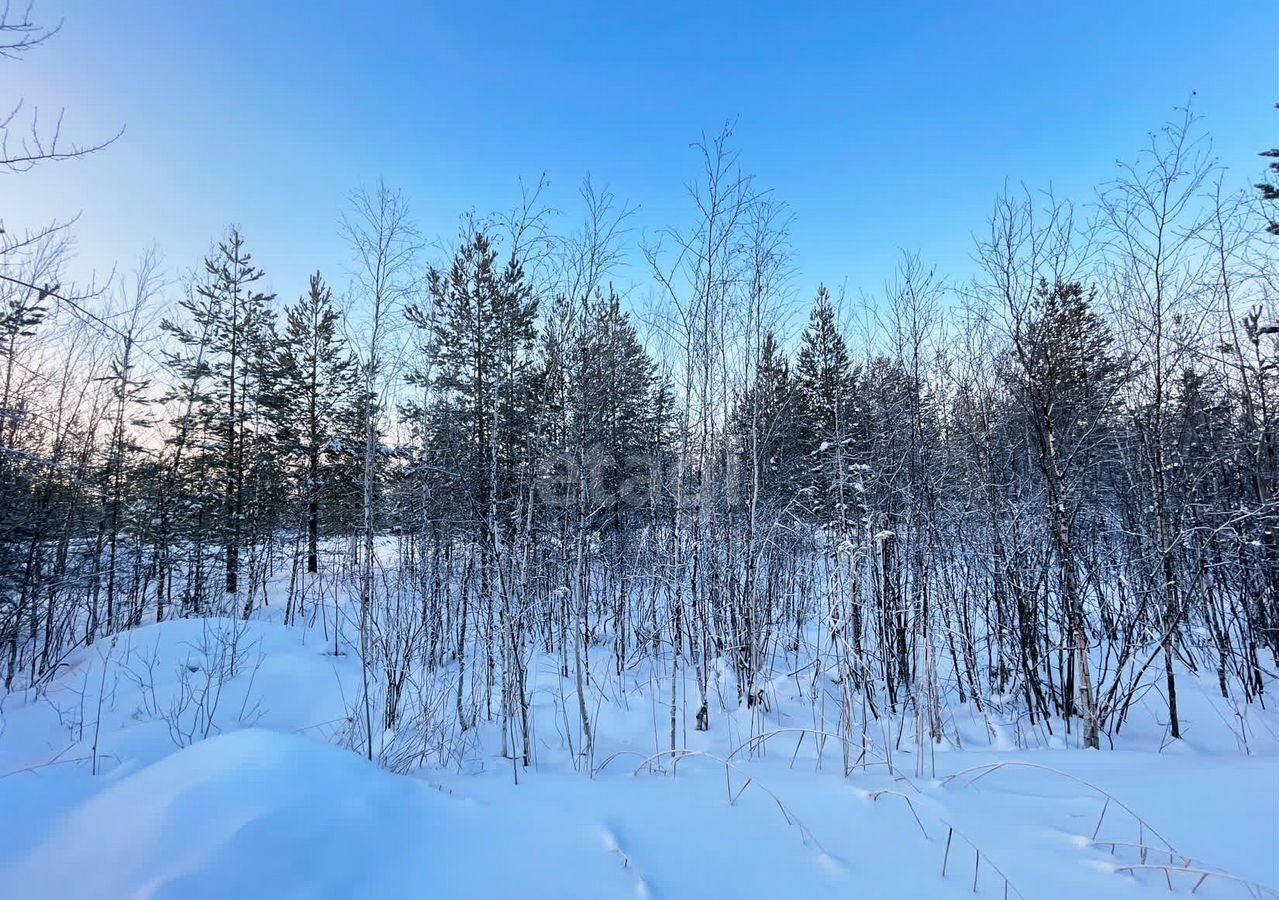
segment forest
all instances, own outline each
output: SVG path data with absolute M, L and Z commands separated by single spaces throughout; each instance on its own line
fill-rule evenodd
M 249 619 L 271 605 L 284 623 L 321 623 L 337 654 L 352 640 L 365 672 L 348 739 L 373 759 L 402 728 L 447 757 L 479 721 L 500 723 L 504 755 L 530 765 L 530 660 L 551 657 L 574 687 L 568 711 L 577 756 L 593 757 L 592 680 L 624 682 L 641 660 L 667 688 L 663 744 L 673 753 L 728 708 L 770 709 L 772 678 L 807 662 L 834 680 L 839 695 L 826 728 L 852 757 L 868 721 L 908 715 L 918 743 L 941 742 L 956 704 L 1015 718 L 1028 733 L 1064 731 L 1100 748 L 1121 731 L 1135 698 L 1157 694 L 1170 740 L 1179 738 L 1178 678 L 1205 671 L 1233 704 L 1260 703 L 1279 648 L 1276 417 L 1277 188 L 1224 171 L 1192 110 L 1179 110 L 1095 196 L 1071 199 L 1010 187 L 974 229 L 975 280 L 959 284 L 909 252 L 887 265 L 882 293 L 795 284 L 787 205 L 747 173 L 729 127 L 694 145 L 686 220 L 640 236 L 629 225 L 635 207 L 584 179 L 578 209 L 556 215 L 528 188 L 506 214 L 465 213 L 447 246 L 424 241 L 403 194 L 382 183 L 352 192 L 339 223 L 350 259 L 325 261 L 289 298 L 265 294 L 251 236 L 231 225 L 186 277 L 169 280 L 150 253 L 107 285 L 78 288 L 70 224 L 9 224 L 0 237 L 0 663 L 6 690 L 49 680 L 73 652 L 145 623 L 205 616 Z M 6 131 L 5 172 L 100 149 L 14 141 Z M 2 32 L 9 57 L 46 35 L 11 17 Z M 640 259 L 648 291 L 614 287 Z M 605 650 L 610 669 L 587 671 L 583 659 Z
M 947 273 L 911 249 L 883 261 L 881 286 L 801 275 L 796 211 L 756 175 L 733 119 L 690 143 L 682 218 L 655 228 L 599 177 L 583 177 L 568 208 L 553 205 L 547 176 L 514 184 L 508 206 L 422 222 L 411 194 L 381 179 L 349 189 L 333 227 L 344 253 L 317 253 L 305 284 L 275 281 L 251 230 L 229 223 L 201 259 L 166 259 L 153 247 L 103 278 L 86 277 L 76 216 L 56 209 L 33 222 L 0 205 L 0 806 L 25 812 L 0 820 L 0 882 L 24 896 L 478 896 L 532 890 L 550 896 L 775 896 L 861 885 L 888 897 L 1040 890 L 1127 897 L 1148 886 L 1215 896 L 1279 896 L 1253 878 L 1273 848 L 1275 721 L 1267 717 L 1279 655 L 1279 150 L 1259 147 L 1254 172 L 1225 166 L 1192 96 L 1091 191 L 1071 197 L 1009 179 L 965 237 L 970 269 Z M 117 133 L 81 141 L 19 99 L 0 116 L 0 183 L 124 152 Z M 62 26 L 8 2 L 0 6 L 0 68 L 48 51 Z M 1119 797 L 1134 794 L 1174 825 L 1166 836 Z M 1173 848 L 1205 844 L 1231 871 Z

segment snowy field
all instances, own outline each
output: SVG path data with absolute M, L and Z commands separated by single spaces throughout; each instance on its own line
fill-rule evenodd
M 0 685 L 0 900 L 543 898 L 1125 900 L 1279 900 L 1279 147 L 1274 143 L 1275 3 L 835 4 L 612 5 L 416 3 L 197 4 L 0 0 Z
M 1090 898 L 1279 896 L 1279 720 L 1254 704 L 1243 719 L 1217 695 L 1213 681 L 1183 678 L 1185 741 L 1166 741 L 1155 698 L 1110 749 L 1084 752 L 1075 737 L 1030 735 L 971 711 L 950 722 L 947 741 L 921 758 L 909 724 L 872 723 L 847 778 L 836 741 L 820 749 L 809 678 L 779 678 L 772 712 L 716 710 L 710 732 L 687 731 L 688 755 L 663 753 L 667 701 L 638 673 L 623 696 L 593 695 L 596 752 L 590 764 L 572 762 L 571 688 L 553 660 L 540 660 L 534 671 L 534 765 L 517 770 L 503 754 L 496 724 L 438 738 L 439 746 L 464 744 L 464 754 L 380 746 L 381 768 L 346 745 L 362 677 L 353 647 L 336 657 L 322 627 L 288 627 L 269 621 L 183 620 L 137 628 L 78 652 L 43 690 L 11 693 L 0 708 L 0 894 L 7 898 L 388 897 L 959 897 Z M 612 665 L 605 653 L 592 666 Z

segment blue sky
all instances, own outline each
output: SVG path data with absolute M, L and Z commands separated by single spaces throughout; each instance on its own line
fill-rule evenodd
M 193 266 L 229 222 L 239 223 L 275 291 L 292 300 L 317 266 L 340 282 L 345 255 L 335 225 L 346 192 L 380 177 L 405 191 L 425 236 L 451 235 L 461 211 L 507 209 L 518 199 L 519 180 L 549 174 L 554 205 L 569 208 L 584 173 L 640 208 L 635 235 L 690 218 L 683 187 L 698 165 L 688 143 L 733 118 L 743 165 L 792 206 L 797 257 L 795 288 L 808 297 L 818 281 L 876 293 L 890 273 L 899 248 L 914 250 L 956 279 L 968 274 L 971 240 L 1006 179 L 1085 199 L 1191 94 L 1221 157 L 1242 186 L 1262 169 L 1256 152 L 1279 141 L 1279 5 L 1273 0 L 1112 0 L 1108 2 L 529 4 L 257 2 L 39 2 L 37 17 L 66 20 L 62 34 L 21 64 L 0 62 L 0 103 L 23 96 L 50 111 L 65 105 L 67 130 L 85 140 L 127 125 L 126 136 L 100 156 L 0 181 L 8 228 L 80 212 L 80 275 L 130 261 L 154 241 L 172 272 Z M 638 263 L 619 279 L 642 286 L 646 275 Z

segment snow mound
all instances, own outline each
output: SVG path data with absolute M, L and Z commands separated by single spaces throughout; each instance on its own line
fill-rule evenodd
M 0 873 L 7 896 L 37 898 L 121 898 L 330 897 L 485 896 L 510 890 L 503 880 L 520 869 L 505 865 L 520 854 L 520 835 L 492 832 L 483 813 L 420 782 L 387 774 L 351 752 L 300 737 L 252 729 L 209 738 L 123 778 L 66 814 L 34 850 Z M 622 867 L 584 839 L 576 846 L 560 846 L 561 857 L 572 865 L 541 867 L 546 892 L 564 896 L 581 889 L 583 873 L 597 884 L 615 883 L 614 895 L 630 892 Z M 554 835 L 537 842 L 544 850 L 555 843 Z
M 37 850 L 4 874 L 3 880 L 33 897 L 222 897 L 280 887 L 280 896 L 335 896 L 354 891 L 366 864 L 375 872 L 390 861 L 388 847 L 376 840 L 395 821 L 425 829 L 429 821 L 417 784 L 395 780 L 347 752 L 298 737 L 246 729 L 196 744 L 120 780 L 67 815 Z

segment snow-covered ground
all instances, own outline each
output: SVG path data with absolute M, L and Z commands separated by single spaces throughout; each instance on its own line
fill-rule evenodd
M 1097 898 L 1159 897 L 1172 891 L 1204 897 L 1274 896 L 1279 883 L 1279 719 L 1254 706 L 1241 720 L 1208 680 L 1181 679 L 1186 740 L 1166 742 L 1155 702 L 1137 712 L 1114 750 L 1082 751 L 1061 735 L 1027 744 L 1013 727 L 962 708 L 946 742 L 920 760 L 910 727 L 871 725 L 872 746 L 848 777 L 842 773 L 841 749 L 829 740 L 819 755 L 811 702 L 803 679 L 779 679 L 772 712 L 714 709 L 710 732 L 687 731 L 689 752 L 676 761 L 667 753 L 669 699 L 651 676 L 629 675 L 626 692 L 599 690 L 591 695 L 597 743 L 592 762 L 573 764 L 575 694 L 554 660 L 534 659 L 534 766 L 517 771 L 501 751 L 496 724 L 380 752 L 406 774 L 392 774 L 348 747 L 362 676 L 356 653 L 332 654 L 332 639 L 318 627 L 288 627 L 268 621 L 184 620 L 139 628 L 78 652 L 43 690 L 8 694 L 0 705 L 0 893 L 5 898 L 228 897 L 964 897 Z M 468 749 L 441 755 L 430 741 Z M 452 702 L 445 679 L 438 702 Z

